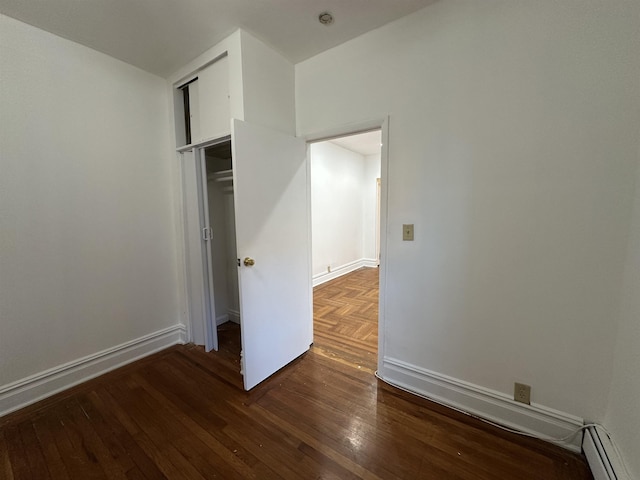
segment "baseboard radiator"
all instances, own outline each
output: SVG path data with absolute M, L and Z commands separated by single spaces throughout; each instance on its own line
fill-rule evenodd
M 627 474 L 621 460 L 618 456 L 614 446 L 609 437 L 604 431 L 592 426 L 585 430 L 583 440 L 583 450 L 586 457 L 595 480 L 632 480 Z

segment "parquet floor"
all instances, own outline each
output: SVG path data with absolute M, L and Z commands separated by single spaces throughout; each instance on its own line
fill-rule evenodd
M 0 419 L 0 480 L 27 479 L 341 479 L 577 479 L 591 479 L 583 458 L 541 441 L 519 437 L 381 383 L 371 373 L 375 367 L 377 270 L 359 271 L 315 289 L 316 322 L 315 343 L 310 351 L 248 393 L 239 388 L 239 329 L 230 323 L 220 328 L 221 350 L 212 355 L 193 345 L 176 346 L 88 382 L 42 402 Z
M 378 341 L 377 329 L 378 315 L 378 299 L 379 277 L 377 268 L 363 268 L 314 288 L 314 347 L 317 352 L 342 361 L 346 361 L 366 368 L 372 372 L 376 370 Z

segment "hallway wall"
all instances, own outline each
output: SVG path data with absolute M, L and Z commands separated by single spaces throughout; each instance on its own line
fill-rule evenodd
M 379 155 L 365 156 L 327 141 L 311 144 L 311 186 L 313 274 L 315 282 L 330 272 L 346 272 L 363 265 L 363 261 L 371 265 L 375 260 L 375 180 L 379 174 Z

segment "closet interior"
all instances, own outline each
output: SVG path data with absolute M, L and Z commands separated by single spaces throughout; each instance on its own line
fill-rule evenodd
M 211 249 L 211 268 L 213 275 L 214 307 L 216 327 L 226 322 L 231 321 L 239 324 L 239 298 L 234 201 L 234 194 L 231 141 L 225 142 L 205 148 L 209 221 L 213 235 Z

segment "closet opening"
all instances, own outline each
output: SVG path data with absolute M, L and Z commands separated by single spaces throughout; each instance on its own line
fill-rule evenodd
M 312 272 L 314 316 L 314 337 L 323 339 L 323 344 L 330 344 L 336 355 L 375 370 L 378 360 L 378 337 L 381 189 L 382 129 L 375 130 L 309 143 L 311 199 Z
M 207 250 L 210 276 L 212 283 L 213 303 L 211 310 L 211 324 L 216 330 L 219 345 L 218 350 L 219 354 L 228 356 L 232 366 L 236 371 L 238 379 L 241 379 L 240 366 L 240 357 L 241 343 L 238 268 L 237 257 L 232 153 L 231 140 L 203 148 L 204 162 L 206 173 L 206 199 L 208 215 L 210 246 Z

